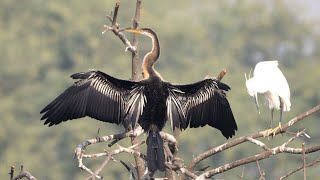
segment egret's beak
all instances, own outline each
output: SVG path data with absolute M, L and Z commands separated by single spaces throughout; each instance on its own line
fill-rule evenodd
M 129 29 L 125 30 L 124 31 L 137 34 L 142 34 L 143 32 L 143 30 Z
M 260 114 L 260 111 L 258 101 L 257 93 L 255 92 L 253 96 L 255 104 L 256 104 L 256 107 L 259 114 Z

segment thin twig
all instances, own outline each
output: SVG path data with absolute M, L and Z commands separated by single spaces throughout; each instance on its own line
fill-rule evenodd
M 316 165 L 318 163 L 320 163 L 320 158 L 319 158 L 314 161 L 304 166 L 303 165 L 291 171 L 284 175 L 285 176 L 280 177 L 280 180 L 282 180 L 288 177 L 296 172 L 297 172 L 305 167 L 305 168 Z
M 304 178 L 302 179 L 306 180 L 306 165 L 305 150 L 305 143 L 302 143 L 302 153 L 303 167 L 303 176 Z
M 222 70 L 219 74 L 216 79 L 219 81 L 221 81 L 224 76 L 225 76 L 227 71 L 225 70 L 227 69 L 222 69 Z
M 291 142 L 302 135 L 305 131 L 307 129 L 305 129 L 301 131 L 296 133 L 295 136 L 294 136 L 288 140 L 284 143 L 283 142 L 282 146 L 285 147 Z
M 259 161 L 256 161 L 257 166 L 260 174 L 260 176 L 259 180 L 265 180 L 265 176 L 264 178 L 265 173 L 261 168 L 259 164 Z
M 244 165 L 242 171 L 241 175 L 236 175 L 241 179 L 245 178 L 244 177 L 244 172 L 245 168 Z
M 10 175 L 10 179 L 13 179 L 14 175 L 15 167 L 13 166 L 11 166 L 9 174 Z
M 120 159 L 120 163 L 126 168 L 130 175 L 130 178 L 128 179 L 134 179 L 135 180 L 136 178 L 134 172 L 131 167 L 121 160 Z

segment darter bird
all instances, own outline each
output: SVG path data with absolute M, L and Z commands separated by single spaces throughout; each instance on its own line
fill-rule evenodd
M 229 86 L 212 78 L 199 81 L 192 84 L 182 85 L 174 85 L 164 80 L 158 72 L 154 69 L 154 65 L 158 59 L 160 52 L 160 48 L 159 41 L 155 32 L 147 28 L 143 28 L 139 30 L 126 29 L 125 31 L 132 33 L 137 33 L 151 38 L 152 42 L 152 46 L 151 51 L 144 56 L 142 67 L 144 78 L 138 82 L 118 79 L 100 71 L 94 70 L 87 72 L 82 72 L 71 75 L 71 78 L 78 80 L 72 86 L 67 89 L 40 112 L 44 114 L 41 119 L 45 121 L 49 126 L 56 125 L 62 122 L 87 116 L 102 121 L 111 123 L 122 124 L 127 130 L 134 129 L 138 123 L 148 135 L 147 140 L 147 166 L 150 171 L 154 172 L 158 170 L 165 171 L 165 158 L 163 146 L 163 140 L 159 133 L 165 125 L 167 120 L 171 122 L 172 131 L 176 128 L 185 129 L 188 127 L 195 128 L 207 125 L 219 129 L 225 138 L 232 137 L 237 129 L 237 125 L 234 118 L 230 105 L 226 97 L 226 92 L 231 89 Z

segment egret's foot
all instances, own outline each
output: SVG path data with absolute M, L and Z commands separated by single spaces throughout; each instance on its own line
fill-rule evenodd
M 272 137 L 275 136 L 277 131 L 279 130 L 281 132 L 282 131 L 282 127 L 280 121 L 278 127 L 268 129 L 264 131 L 260 132 L 263 136 L 263 137 L 267 137 L 272 135 Z
M 268 129 L 264 131 L 263 131 L 260 133 L 264 136 L 262 137 L 267 137 L 271 135 L 273 133 L 273 129 L 271 128 L 269 129 Z
M 282 131 L 282 127 L 280 122 L 279 121 L 278 127 L 277 127 L 273 129 L 272 130 L 273 135 L 274 137 L 276 133 L 279 129 L 280 133 Z

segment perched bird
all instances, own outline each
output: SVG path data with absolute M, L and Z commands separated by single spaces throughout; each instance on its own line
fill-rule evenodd
M 162 139 L 159 132 L 163 129 L 167 120 L 171 122 L 172 131 L 176 128 L 184 129 L 188 127 L 195 128 L 207 125 L 219 129 L 226 138 L 232 137 L 237 129 L 237 125 L 234 118 L 232 111 L 226 96 L 226 91 L 230 90 L 229 86 L 212 78 L 206 79 L 192 84 L 182 85 L 174 85 L 163 80 L 161 75 L 153 68 L 160 54 L 160 45 L 156 34 L 151 29 L 145 28 L 138 30 L 125 30 L 128 32 L 141 34 L 150 37 L 152 41 L 152 46 L 151 51 L 146 54 L 143 59 L 142 68 L 144 79 L 137 82 L 117 79 L 109 75 L 97 70 L 73 74 L 71 77 L 78 80 L 42 110 L 43 117 L 40 119 L 50 126 L 58 124 L 65 121 L 88 116 L 98 120 L 111 123 L 122 124 L 127 130 L 134 129 L 138 123 L 148 135 L 147 140 L 147 161 L 148 169 L 153 172 L 158 170 L 165 171 L 165 158 Z
M 281 130 L 282 112 L 290 111 L 291 104 L 290 99 L 290 91 L 288 83 L 285 77 L 281 71 L 278 67 L 278 61 L 263 61 L 256 64 L 253 74 L 254 75 L 251 79 L 250 77 L 251 72 L 250 71 L 248 79 L 245 73 L 247 91 L 249 95 L 254 97 L 257 108 L 260 114 L 257 93 L 261 94 L 266 98 L 266 103 L 271 111 L 271 115 L 270 128 L 266 136 L 268 136 L 272 133 L 274 133 L 280 128 Z M 279 124 L 277 128 L 273 129 L 272 128 L 273 115 L 274 109 L 280 110 L 280 119 Z

